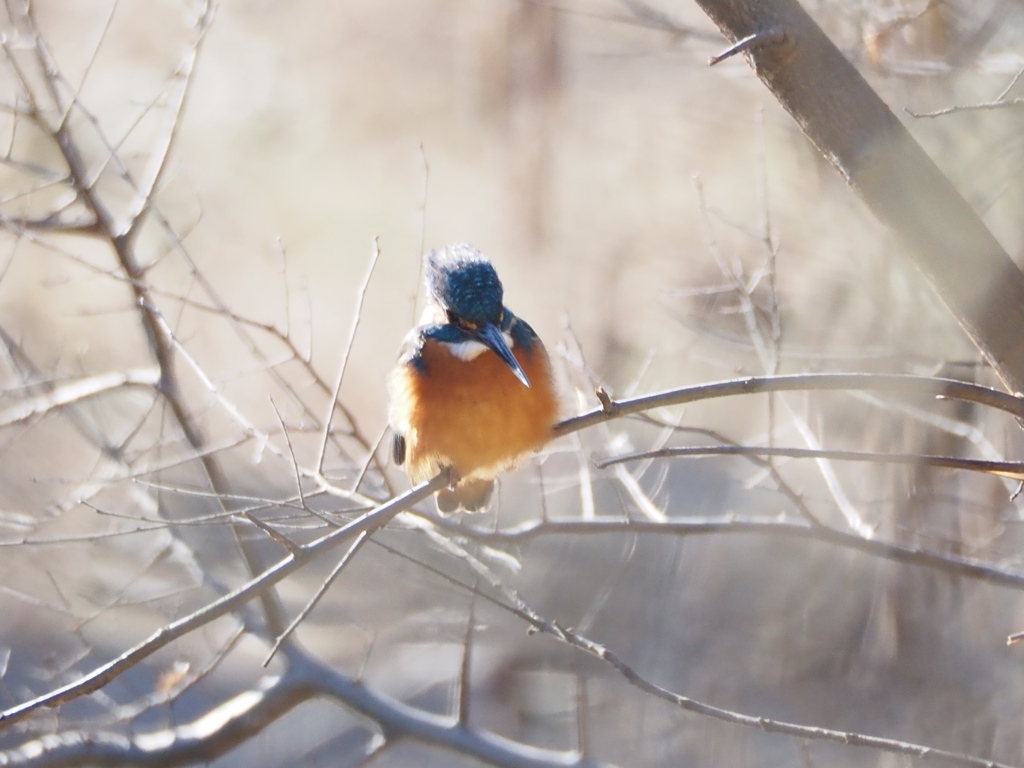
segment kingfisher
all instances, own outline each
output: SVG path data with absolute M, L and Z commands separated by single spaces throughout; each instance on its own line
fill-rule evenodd
M 492 264 L 471 244 L 455 244 L 430 252 L 425 259 L 425 276 L 428 304 L 421 322 L 406 337 L 390 381 L 390 424 L 393 431 L 393 458 L 397 465 L 404 465 L 413 484 L 426 481 L 445 468 L 450 473 L 448 487 L 438 491 L 437 504 L 442 513 L 485 510 L 489 504 L 496 477 L 551 440 L 559 406 L 548 353 L 534 330 L 503 305 L 503 287 Z

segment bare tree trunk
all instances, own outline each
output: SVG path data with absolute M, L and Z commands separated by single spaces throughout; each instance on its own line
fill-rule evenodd
M 926 154 L 905 127 L 796 0 L 697 0 L 698 4 L 730 39 L 738 41 L 760 33 L 767 42 L 749 47 L 747 53 L 757 74 L 815 145 L 839 171 L 877 217 L 895 232 L 902 245 L 1012 392 L 1024 391 L 1024 276 L 971 207 Z

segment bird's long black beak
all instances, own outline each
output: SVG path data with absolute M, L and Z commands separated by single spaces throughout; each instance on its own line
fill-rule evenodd
M 526 387 L 531 387 L 530 382 L 523 369 L 506 342 L 500 328 L 492 323 L 487 323 L 477 331 L 478 339 L 496 353 L 510 368 L 515 375 Z

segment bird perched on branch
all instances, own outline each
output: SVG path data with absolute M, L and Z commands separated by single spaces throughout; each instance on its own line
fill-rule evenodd
M 559 408 L 548 354 L 533 329 L 503 305 L 503 287 L 491 263 L 472 245 L 458 243 L 430 253 L 426 259 L 426 285 L 429 304 L 421 324 L 411 331 L 404 343 L 397 366 L 390 379 L 390 423 L 394 433 L 393 456 L 396 464 L 404 464 L 413 483 L 423 482 L 446 468 L 450 473 L 449 486 L 438 493 L 437 504 L 441 512 L 484 510 L 491 499 L 495 477 L 550 440 Z

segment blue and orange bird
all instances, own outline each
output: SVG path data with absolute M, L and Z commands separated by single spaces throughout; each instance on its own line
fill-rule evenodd
M 437 506 L 443 512 L 484 510 L 490 501 L 496 476 L 551 440 L 559 408 L 549 357 L 535 331 L 503 305 L 503 287 L 493 266 L 476 248 L 467 244 L 454 244 L 428 254 L 425 269 L 429 305 L 420 325 L 413 329 L 404 342 L 398 365 L 390 378 L 390 423 L 394 433 L 393 454 L 396 464 L 404 464 L 413 483 L 426 481 L 445 468 L 451 473 L 449 486 L 438 493 Z

